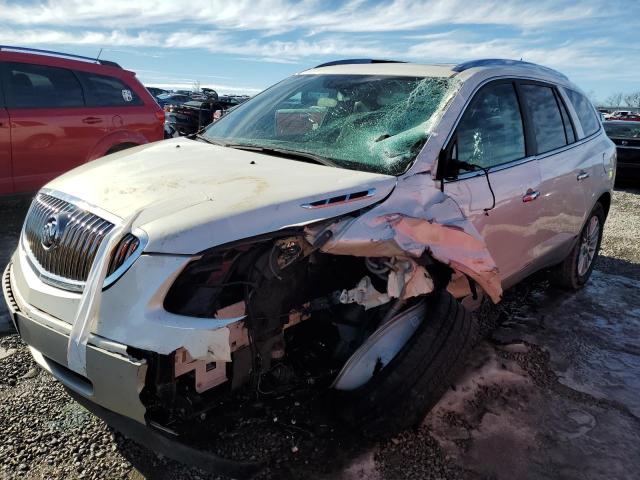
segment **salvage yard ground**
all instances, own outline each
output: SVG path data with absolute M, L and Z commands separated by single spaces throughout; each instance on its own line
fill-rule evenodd
M 551 290 L 541 274 L 510 291 L 500 305 L 483 309 L 478 315 L 485 337 L 474 351 L 464 374 L 425 419 L 421 428 L 380 443 L 370 442 L 330 421 L 322 399 L 304 392 L 296 398 L 246 399 L 223 424 L 205 421 L 190 441 L 197 446 L 238 460 L 266 460 L 267 466 L 257 478 L 364 479 L 493 478 L 636 479 L 640 470 L 640 221 L 640 190 L 617 190 L 605 231 L 601 255 L 589 285 L 576 295 Z M 0 341 L 0 478 L 165 478 L 188 479 L 216 477 L 160 457 L 118 435 L 71 400 L 60 385 L 38 369 L 20 339 L 8 330 L 6 308 L 0 304 L 0 330 L 6 330 Z M 28 200 L 4 200 L 0 206 L 0 264 L 5 265 L 15 245 Z

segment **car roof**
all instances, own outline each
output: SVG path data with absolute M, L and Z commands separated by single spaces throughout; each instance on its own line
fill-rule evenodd
M 22 63 L 32 63 L 59 67 L 92 71 L 98 71 L 103 70 L 118 74 L 125 73 L 133 76 L 134 73 L 123 68 L 119 65 L 112 61 L 61 52 L 24 47 L 20 47 L 4 45 L 0 45 L 0 58 L 6 61 L 12 61 Z
M 347 64 L 339 64 L 315 67 L 300 74 L 327 74 L 350 75 L 382 75 L 405 76 L 428 77 L 449 77 L 454 76 L 457 72 L 453 71 L 454 64 L 448 65 L 437 65 L 406 63 L 390 63 L 379 63 L 363 64 L 359 63 Z
M 299 73 L 304 75 L 319 74 L 372 75 L 434 77 L 446 78 L 459 77 L 463 80 L 467 80 L 476 74 L 489 71 L 495 72 L 496 76 L 501 75 L 535 78 L 574 87 L 565 75 L 553 69 L 540 65 L 519 60 L 503 59 L 480 59 L 458 64 L 428 64 L 410 63 L 388 60 L 362 59 L 355 59 L 351 60 L 340 60 L 324 64 Z

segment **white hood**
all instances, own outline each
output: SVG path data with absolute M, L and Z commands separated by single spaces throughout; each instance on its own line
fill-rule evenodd
M 139 225 L 149 236 L 146 252 L 193 254 L 216 245 L 281 229 L 288 226 L 305 224 L 341 215 L 379 201 L 393 191 L 397 179 L 392 176 L 335 168 L 245 151 L 231 149 L 185 139 L 173 139 L 127 150 L 84 165 L 55 179 L 47 187 L 73 196 L 122 218 L 127 217 L 142 208 L 154 213 L 141 214 Z M 320 208 L 302 208 L 303 204 L 361 191 L 371 191 L 371 195 L 357 200 Z

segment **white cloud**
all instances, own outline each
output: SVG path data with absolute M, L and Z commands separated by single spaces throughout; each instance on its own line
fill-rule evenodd
M 89 31 L 75 32 L 46 29 L 1 29 L 0 34 L 0 43 L 15 44 L 18 38 L 22 45 L 32 44 L 45 45 L 93 45 L 97 47 L 120 46 L 177 49 L 196 48 L 215 53 L 257 58 L 278 63 L 286 63 L 300 58 L 337 55 L 344 56 L 371 56 L 378 57 L 391 56 L 395 53 L 376 42 L 364 41 L 356 42 L 345 37 L 335 36 L 315 41 L 300 40 L 290 41 L 256 39 L 241 42 L 220 32 L 203 32 L 179 31 L 164 35 L 155 32 L 143 31 L 132 34 L 119 31 Z
M 130 28 L 187 23 L 225 29 L 255 30 L 274 33 L 300 28 L 315 32 L 327 31 L 342 32 L 376 32 L 410 30 L 445 24 L 492 24 L 525 27 L 577 20 L 594 16 L 599 10 L 584 2 L 574 5 L 560 5 L 557 1 L 541 0 L 534 3 L 526 0 L 488 0 L 481 3 L 464 0 L 389 0 L 382 2 L 369 2 L 362 0 L 349 0 L 337 8 L 319 0 L 309 0 L 301 2 L 286 0 L 192 0 L 186 6 L 183 2 L 138 0 L 49 0 L 40 3 L 18 4 L 0 0 L 1 20 L 6 23 L 29 26 L 76 26 L 91 25 L 104 28 Z

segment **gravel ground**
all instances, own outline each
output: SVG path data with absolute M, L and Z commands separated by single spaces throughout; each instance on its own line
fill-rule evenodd
M 279 398 L 260 402 L 248 401 L 215 430 L 207 422 L 192 440 L 201 447 L 232 458 L 270 459 L 259 478 L 361 479 L 600 478 L 636 479 L 640 464 L 640 351 L 636 345 L 640 329 L 640 246 L 640 191 L 617 190 L 596 271 L 588 287 L 574 296 L 551 291 L 541 274 L 506 293 L 504 303 L 481 310 L 479 318 L 487 338 L 474 350 L 465 373 L 426 418 L 421 427 L 378 444 L 368 441 L 327 418 L 324 397 Z M 18 336 L 9 333 L 0 339 L 0 478 L 173 478 L 178 479 L 219 478 L 156 455 L 116 433 L 69 398 L 59 384 L 36 366 Z M 0 261 L 5 264 L 16 242 L 27 200 L 5 201 L 0 207 Z M 4 305 L 0 305 L 0 330 L 7 317 Z

